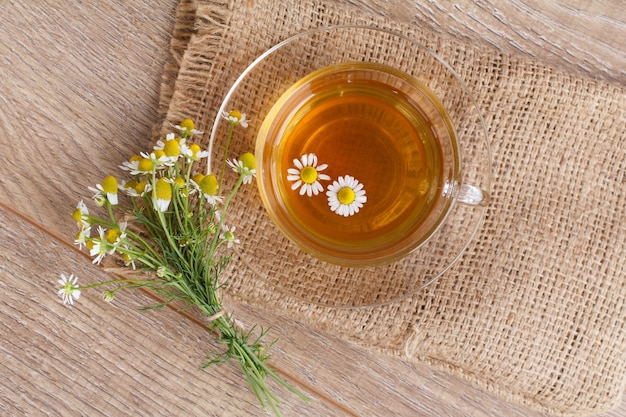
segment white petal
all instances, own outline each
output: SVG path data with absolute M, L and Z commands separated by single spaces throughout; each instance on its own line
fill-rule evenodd
M 300 181 L 299 179 L 297 182 L 293 184 L 291 188 L 293 190 L 297 190 L 295 189 L 299 188 L 302 183 L 301 179 Z

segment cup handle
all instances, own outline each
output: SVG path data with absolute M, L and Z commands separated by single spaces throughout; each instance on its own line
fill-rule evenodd
M 467 184 L 460 184 L 456 196 L 456 200 L 462 203 L 470 205 L 482 206 L 486 206 L 490 200 L 490 196 L 488 192 L 477 187 Z

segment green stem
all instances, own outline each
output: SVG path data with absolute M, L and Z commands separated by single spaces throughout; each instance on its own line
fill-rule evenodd
M 225 170 L 228 153 L 233 133 L 236 123 L 230 122 L 229 130 L 227 136 L 226 140 L 226 144 L 222 161 L 222 167 L 219 182 L 218 192 L 222 190 L 223 179 L 225 174 Z
M 143 286 L 154 285 L 163 285 L 163 282 L 157 282 L 153 280 L 143 280 L 121 279 L 114 279 L 95 283 L 88 285 L 82 285 L 77 288 L 81 289 L 81 290 L 97 288 L 103 286 L 114 284 L 127 284 Z
M 218 246 L 218 239 L 220 234 L 219 232 L 222 228 L 224 221 L 225 216 L 229 205 L 232 199 L 235 195 L 243 183 L 244 175 L 240 173 L 240 176 L 237 182 L 226 199 L 224 203 L 217 228 L 217 232 L 214 234 L 212 243 L 208 250 L 209 254 L 214 254 Z

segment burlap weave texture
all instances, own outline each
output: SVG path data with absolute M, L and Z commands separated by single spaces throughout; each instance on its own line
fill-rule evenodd
M 228 294 L 259 305 L 272 306 L 338 336 L 392 354 L 441 366 L 496 394 L 543 411 L 561 415 L 582 415 L 611 408 L 620 401 L 626 382 L 626 223 L 626 146 L 626 92 L 623 87 L 581 78 L 528 60 L 438 36 L 427 31 L 355 12 L 349 6 L 326 2 L 279 2 L 259 0 L 252 6 L 215 1 L 181 2 L 173 46 L 174 61 L 165 74 L 162 103 L 166 127 L 184 117 L 194 117 L 201 129 L 209 132 L 221 100 L 232 82 L 253 59 L 274 44 L 305 29 L 342 23 L 372 24 L 401 31 L 434 49 L 460 73 L 474 94 L 485 117 L 493 153 L 493 199 L 480 233 L 459 262 L 435 284 L 405 299 L 379 307 L 350 310 L 318 306 L 276 291 L 277 284 L 261 279 L 246 267 L 247 259 L 233 263 Z M 242 240 L 262 239 L 265 226 L 262 216 L 249 209 L 260 210 L 259 200 L 234 215 L 247 217 L 256 227 L 243 232 Z M 287 259 L 275 267 L 287 274 L 300 274 L 297 263 Z

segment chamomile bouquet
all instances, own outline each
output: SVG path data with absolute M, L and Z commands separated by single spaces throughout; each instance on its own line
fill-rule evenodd
M 95 264 L 100 264 L 105 257 L 114 256 L 134 273 L 125 278 L 93 283 L 82 286 L 74 275 L 61 275 L 59 294 L 65 304 L 73 304 L 86 289 L 102 288 L 104 301 L 112 301 L 120 290 L 146 289 L 156 293 L 163 302 L 145 308 L 158 308 L 170 305 L 196 308 L 205 316 L 206 324 L 223 346 L 223 350 L 208 357 L 202 368 L 232 360 L 236 361 L 263 407 L 279 415 L 279 400 L 268 388 L 266 378 L 272 378 L 303 399 L 307 398 L 268 366 L 269 348 L 274 342 L 265 345 L 266 331 L 245 331 L 223 306 L 220 292 L 226 281 L 222 274 L 230 260 L 228 249 L 239 242 L 234 227 L 226 224 L 229 204 L 241 187 L 251 183 L 256 174 L 254 154 L 245 153 L 236 159 L 223 158 L 219 175 L 200 171 L 204 160 L 211 156 L 193 140 L 200 134 L 190 118 L 173 127 L 172 132 L 157 142 L 151 150 L 133 156 L 120 166 L 129 176 L 121 182 L 114 176 L 108 176 L 91 189 L 94 201 L 101 213 L 95 215 L 81 199 L 73 213 L 78 229 L 75 242 L 79 247 L 88 250 Z M 237 110 L 222 114 L 229 124 L 226 150 L 236 127 L 247 127 L 246 116 Z M 237 175 L 237 180 L 228 192 L 222 189 L 223 177 L 228 174 Z

